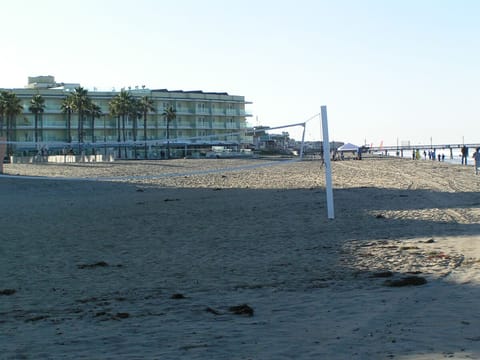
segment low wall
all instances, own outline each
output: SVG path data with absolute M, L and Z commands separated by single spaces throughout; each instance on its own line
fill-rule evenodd
M 60 155 L 42 156 L 40 155 L 27 157 L 11 156 L 10 159 L 11 163 L 64 163 L 95 162 L 114 162 L 114 155 L 109 155 L 105 156 L 105 155 L 100 154 L 98 155 Z

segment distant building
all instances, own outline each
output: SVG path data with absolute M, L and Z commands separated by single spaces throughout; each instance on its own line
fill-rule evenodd
M 252 138 L 246 135 L 246 118 L 252 116 L 245 111 L 246 100 L 243 96 L 230 95 L 225 92 L 216 92 L 190 91 L 160 89 L 150 90 L 143 87 L 126 90 L 134 97 L 139 98 L 147 96 L 152 100 L 156 111 L 148 114 L 146 140 L 164 142 L 167 136 L 167 122 L 162 114 L 165 108 L 172 106 L 176 111 L 176 118 L 170 124 L 169 142 L 188 145 L 203 144 L 224 144 L 238 146 L 252 142 Z M 1 89 L 15 93 L 22 103 L 23 113 L 16 117 L 14 133 L 10 141 L 27 142 L 35 142 L 34 114 L 29 111 L 30 101 L 37 93 L 45 99 L 45 108 L 38 124 L 40 136 L 36 141 L 47 142 L 68 142 L 67 131 L 67 114 L 62 111 L 62 103 L 80 84 L 56 83 L 54 76 L 28 77 L 28 84 L 25 88 Z M 109 106 L 112 99 L 120 93 L 119 91 L 95 91 L 88 91 L 88 96 L 92 102 L 100 107 L 103 116 L 95 119 L 93 123 L 87 118 L 82 127 L 78 126 L 78 113 L 72 113 L 70 126 L 72 142 L 76 142 L 79 138 L 86 142 L 116 142 L 118 138 L 118 118 L 109 114 Z M 144 140 L 144 126 L 143 119 L 133 119 L 129 116 L 126 120 L 126 141 Z M 84 135 L 79 137 L 79 127 Z

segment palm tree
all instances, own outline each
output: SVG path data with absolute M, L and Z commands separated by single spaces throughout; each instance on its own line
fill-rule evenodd
M 123 138 L 123 142 L 127 141 L 126 140 L 126 129 L 125 125 L 126 121 L 126 118 L 129 113 L 131 108 L 132 98 L 131 94 L 123 89 L 122 89 L 120 93 L 111 100 L 109 105 L 111 114 L 117 116 L 118 122 L 118 135 L 117 139 L 120 144 L 121 138 L 121 133 L 122 133 L 120 125 L 120 119 L 122 122 Z M 120 146 L 119 147 L 119 157 L 121 157 Z M 126 146 L 125 149 L 125 157 L 127 156 L 126 151 Z
M 5 139 L 3 138 L 4 134 L 4 119 L 6 107 L 6 96 L 7 92 L 5 91 L 0 91 L 0 141 L 4 141 Z M 4 147 L 5 145 L 0 143 L 0 147 Z M 0 162 L 1 160 L 3 163 L 4 158 L 0 158 Z
M 128 118 L 132 120 L 132 132 L 133 140 L 136 141 L 137 135 L 137 121 L 141 116 L 140 110 L 139 107 L 139 100 L 135 98 L 132 97 L 129 110 L 128 117 Z
M 137 133 L 138 127 L 137 120 L 141 118 L 142 117 L 142 113 L 140 107 L 140 102 L 141 101 L 136 98 L 132 98 L 131 101 L 130 107 L 129 116 L 132 120 L 132 132 L 134 144 L 134 157 L 136 160 L 137 156 L 137 148 L 135 143 L 137 139 Z
M 30 102 L 29 111 L 33 113 L 34 115 L 34 137 L 35 143 L 37 143 L 39 138 L 38 133 L 38 125 L 45 108 L 45 99 L 39 94 L 35 94 L 37 95 L 34 95 Z M 40 137 L 43 142 L 43 131 L 40 132 L 41 136 Z M 43 123 L 42 125 L 42 131 L 43 129 Z
M 118 102 L 118 100 L 115 96 L 109 103 L 109 112 L 111 116 L 116 118 L 117 120 L 117 141 L 120 145 L 121 138 L 120 139 L 121 134 L 120 119 L 120 114 L 118 108 L 119 107 Z M 118 157 L 121 158 L 121 151 L 120 146 L 119 144 L 118 146 Z
M 155 109 L 153 100 L 148 97 L 149 96 L 145 96 L 140 99 L 139 106 L 141 113 L 142 111 L 143 117 L 143 121 L 144 153 L 144 158 L 146 159 L 148 158 L 147 149 L 147 116 L 149 112 L 153 112 L 157 111 Z
M 170 159 L 170 149 L 169 138 L 170 134 L 169 132 L 170 122 L 176 119 L 176 110 L 170 105 L 166 108 L 165 108 L 163 113 L 162 114 L 166 120 L 167 124 L 167 134 L 166 132 L 167 140 L 167 159 Z
M 15 140 L 16 130 L 16 116 L 23 112 L 23 107 L 20 100 L 15 93 L 11 92 L 3 92 L 2 95 L 3 100 L 2 103 L 3 112 L 6 119 L 7 135 L 7 142 Z M 7 154 L 12 156 L 13 150 L 12 145 L 7 143 Z
M 4 120 L 6 108 L 6 101 L 8 93 L 5 91 L 0 91 L 0 136 L 3 136 L 4 130 Z
M 84 138 L 84 119 L 85 113 L 88 108 L 90 100 L 88 96 L 88 90 L 84 89 L 85 88 L 79 86 L 79 87 L 75 88 L 72 94 L 73 106 L 73 110 L 78 113 L 78 140 L 79 144 L 83 142 Z
M 98 118 L 103 115 L 102 114 L 101 107 L 93 102 L 89 102 L 88 107 L 86 111 L 90 116 L 91 122 L 91 140 L 93 144 L 95 141 L 95 119 Z M 95 153 L 95 146 L 93 149 L 94 155 Z
M 67 115 L 67 142 L 70 143 L 72 142 L 71 129 L 71 116 L 74 110 L 74 100 L 72 94 L 70 94 L 66 97 L 65 97 L 61 105 L 61 111 Z

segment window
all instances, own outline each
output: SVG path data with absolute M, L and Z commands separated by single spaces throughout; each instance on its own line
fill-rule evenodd
M 198 103 L 197 106 L 197 111 L 201 113 L 206 113 L 207 111 L 207 109 L 205 103 Z
M 207 128 L 209 125 L 208 120 L 204 117 L 198 117 L 197 119 L 198 127 L 203 128 Z

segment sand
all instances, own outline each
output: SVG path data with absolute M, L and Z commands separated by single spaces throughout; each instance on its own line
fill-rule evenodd
M 272 159 L 219 159 L 121 162 L 89 164 L 4 165 L 5 175 L 0 175 L 1 212 L 0 221 L 0 340 L 1 358 L 10 359 L 439 359 L 443 358 L 480 359 L 480 176 L 475 176 L 472 168 L 429 161 L 379 158 L 332 163 L 336 219 L 327 220 L 324 169 L 318 161 L 291 162 Z M 396 281 L 409 277 L 417 285 L 403 286 Z

